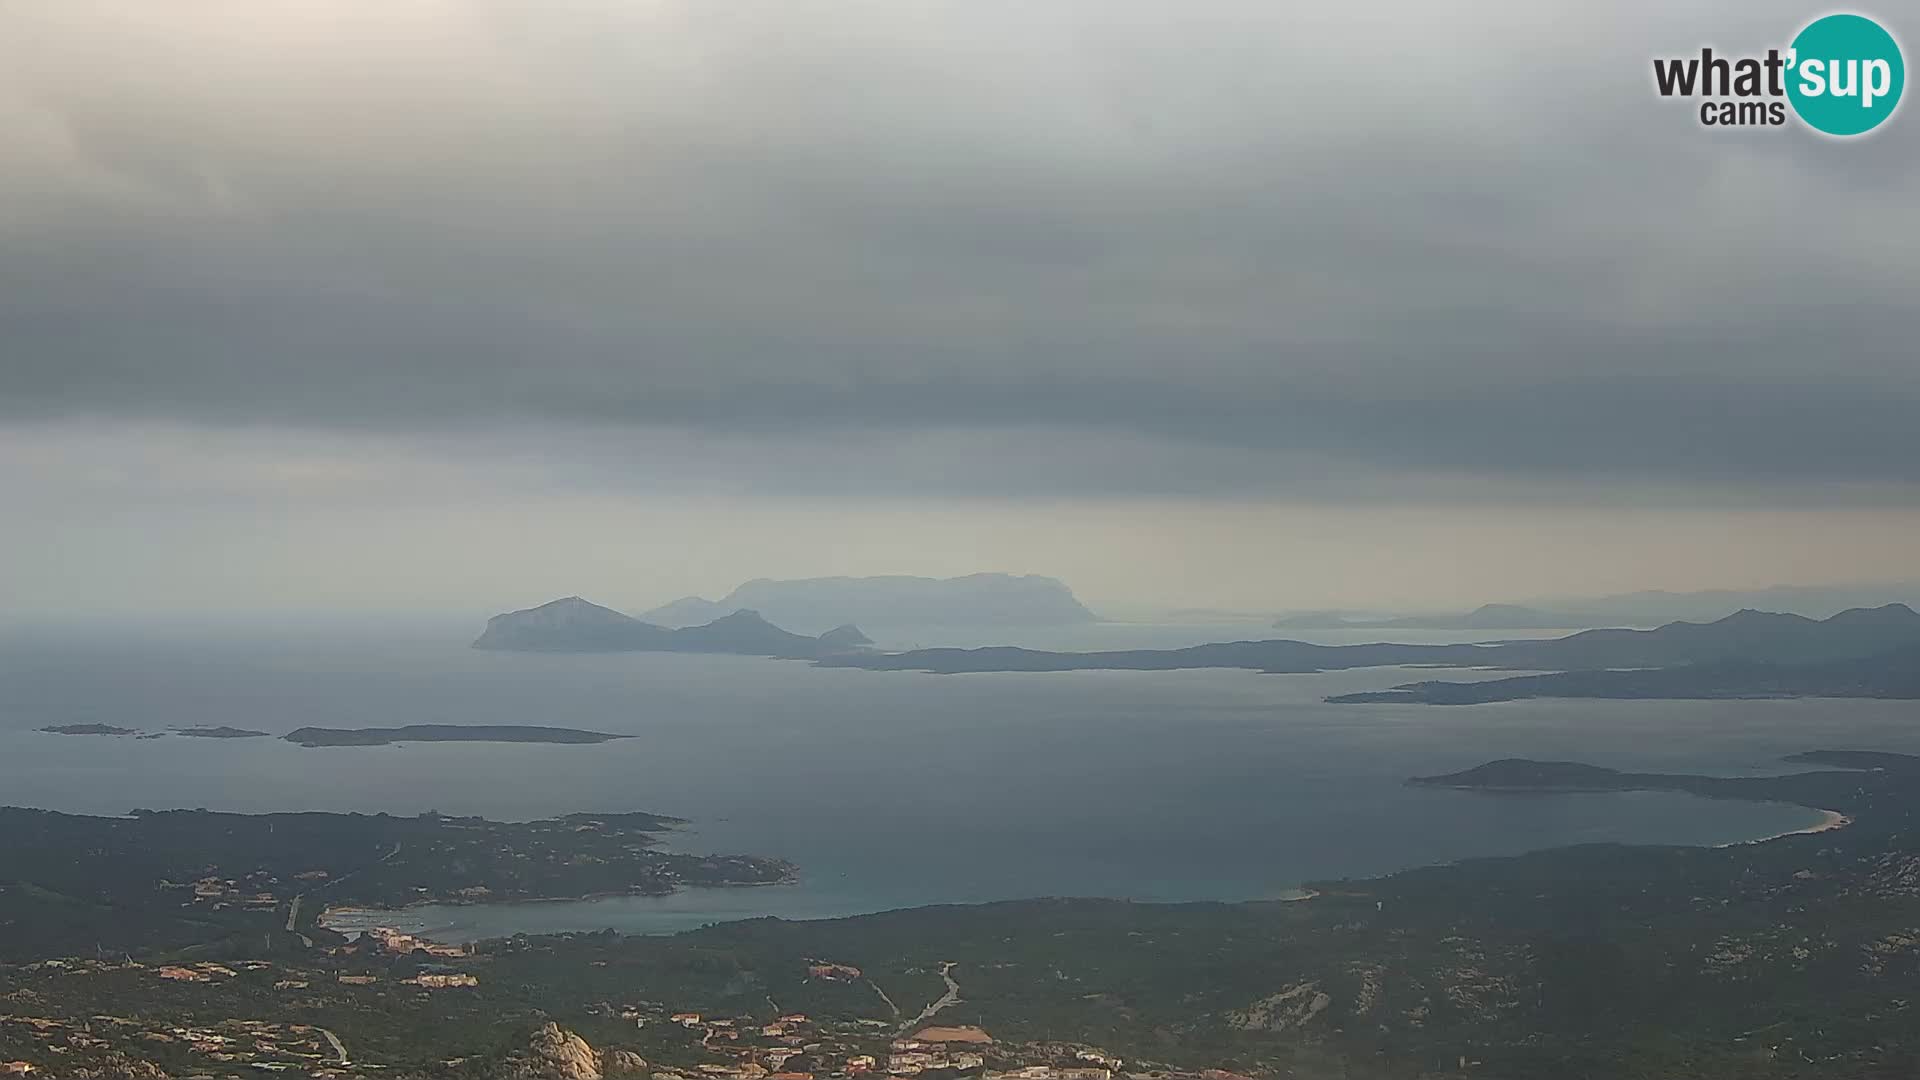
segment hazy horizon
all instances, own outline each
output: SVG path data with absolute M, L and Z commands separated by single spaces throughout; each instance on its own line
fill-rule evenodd
M 1338 613 L 1355 619 L 1462 614 L 1484 605 L 1511 605 L 1603 619 L 1637 619 L 1641 625 L 1680 620 L 1714 620 L 1743 607 L 1822 618 L 1844 609 L 1902 603 L 1920 608 L 1920 581 L 1789 583 L 1719 589 L 1637 589 L 1605 594 L 1500 595 L 1449 605 L 1324 604 L 1293 607 L 1105 603 L 1055 575 L 1037 575 L 1062 580 L 1102 624 L 1185 624 L 1228 632 L 1235 623 L 1266 623 L 1290 615 Z M 683 593 L 671 596 L 627 595 L 616 589 L 592 588 L 535 595 L 524 591 L 481 594 L 448 604 L 403 606 L 381 601 L 281 606 L 239 604 L 163 607 L 62 606 L 37 609 L 21 606 L 0 608 L 0 628 L 66 625 L 78 628 L 90 625 L 243 627 L 275 622 L 288 626 L 366 628 L 368 619 L 399 620 L 399 625 L 453 632 L 456 627 L 477 630 L 481 619 L 573 596 L 643 619 L 654 609 L 691 597 L 718 602 L 732 589 L 725 585 L 701 594 Z M 995 643 L 994 628 L 1017 629 L 1019 625 L 960 619 L 952 628 L 971 627 L 980 644 Z M 876 624 L 921 625 L 930 630 L 948 623 L 912 617 L 906 620 L 855 619 Z M 1309 628 L 1296 627 L 1261 636 L 1316 638 Z M 1119 646 L 1064 639 L 1052 647 L 1075 649 Z M 839 621 L 843 617 L 824 610 L 819 615 Z M 854 574 L 829 577 L 903 576 Z

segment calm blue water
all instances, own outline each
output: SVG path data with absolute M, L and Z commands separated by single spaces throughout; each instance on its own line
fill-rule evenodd
M 177 634 L 62 630 L 0 631 L 0 802 L 112 814 L 140 806 L 471 813 L 521 819 L 574 811 L 652 810 L 694 819 L 673 845 L 684 850 L 757 852 L 794 860 L 804 876 L 797 887 L 690 891 L 665 899 L 416 910 L 407 921 L 455 936 L 529 929 L 670 930 L 735 916 L 832 916 L 918 904 L 1053 895 L 1099 895 L 1161 900 L 1271 898 L 1304 881 L 1593 840 L 1714 844 L 1779 833 L 1817 820 L 1803 808 L 1722 803 L 1656 793 L 1507 798 L 1403 788 L 1406 775 L 1450 771 L 1501 756 L 1571 758 L 1624 768 L 1735 774 L 1780 771 L 1779 755 L 1824 746 L 1920 751 L 1920 707 L 1911 702 L 1534 702 L 1456 708 L 1322 705 L 1324 695 L 1403 682 L 1414 674 L 1393 669 L 1282 677 L 1230 671 L 935 676 L 822 669 L 785 661 L 676 655 L 538 656 L 474 652 L 464 647 L 470 628 L 380 625 L 364 636 L 283 628 Z M 42 724 L 98 722 L 148 730 L 221 723 L 281 733 L 303 725 L 363 726 L 434 722 L 547 724 L 635 734 L 603 746 L 451 744 L 305 750 L 280 741 L 63 737 L 33 731 Z M 1179 628 L 1167 636 L 1205 640 L 1207 628 Z

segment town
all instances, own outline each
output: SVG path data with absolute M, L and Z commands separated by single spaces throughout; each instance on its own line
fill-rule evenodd
M 232 1070 L 323 1077 L 412 1074 L 352 1050 L 335 1030 L 284 1016 L 383 1008 L 400 995 L 441 1008 L 454 995 L 480 989 L 488 954 L 466 947 L 442 945 L 383 928 L 322 951 L 313 966 L 252 960 L 148 964 L 141 961 L 61 958 L 33 962 L 8 973 L 7 1002 L 48 1005 L 97 993 L 138 1005 L 127 1013 L 54 1016 L 0 1012 L 0 1075 L 93 1078 L 238 1075 Z M 980 1026 L 924 1022 L 959 996 L 951 990 L 906 1021 L 868 1017 L 815 1017 L 803 1012 L 719 1015 L 650 999 L 587 1004 L 583 1023 L 607 1043 L 606 1031 L 624 1031 L 629 1049 L 594 1050 L 579 1035 L 550 1023 L 537 1030 L 527 1047 L 504 1055 L 527 1075 L 545 1076 L 558 1059 L 588 1060 L 605 1076 L 647 1076 L 654 1080 L 845 1080 L 862 1077 L 989 1080 L 1239 1080 L 1224 1070 L 1185 1072 L 1143 1066 L 1127 1072 L 1123 1059 L 1096 1046 L 1072 1041 L 1001 1042 Z M 868 988 L 886 1004 L 884 995 L 856 965 L 810 961 L 805 978 Z M 500 1057 L 455 1055 L 425 1066 L 424 1075 L 485 1075 Z M 276 1018 L 238 1015 L 249 1000 Z M 212 1018 L 207 1007 L 228 1002 L 236 1014 Z M 158 1019 L 178 1009 L 198 1019 Z

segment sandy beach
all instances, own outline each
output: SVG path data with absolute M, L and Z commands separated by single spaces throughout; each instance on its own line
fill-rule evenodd
M 1750 844 L 1762 843 L 1791 836 L 1815 834 L 1844 828 L 1852 823 L 1852 818 L 1835 810 L 1819 809 L 1824 818 L 1819 822 L 1801 829 L 1791 830 L 1752 840 L 1731 842 L 1715 846 L 1722 848 Z

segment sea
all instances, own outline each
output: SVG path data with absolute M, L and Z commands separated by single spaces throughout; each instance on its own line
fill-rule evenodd
M 1327 705 L 1322 698 L 1435 675 L 1408 668 L 1278 676 L 1232 670 L 935 675 L 822 668 L 788 660 L 676 654 L 542 655 L 472 651 L 469 622 L 383 618 L 351 620 L 0 626 L 0 803 L 98 815 L 164 808 L 474 814 L 519 821 L 572 812 L 651 811 L 689 819 L 666 839 L 672 850 L 777 855 L 801 868 L 794 885 L 686 890 L 669 897 L 423 907 L 365 918 L 451 940 L 566 929 L 658 933 L 747 917 L 824 918 L 921 905 L 1053 896 L 1094 896 L 1166 901 L 1286 898 L 1307 882 L 1588 842 L 1712 845 L 1754 840 L 1814 825 L 1821 816 L 1805 807 L 1713 801 L 1675 793 L 1496 795 L 1405 787 L 1404 780 L 1513 756 L 1575 760 L 1632 770 L 1762 775 L 1791 770 L 1781 756 L 1823 746 L 1920 752 L 1920 703 L 1881 701 L 1530 701 L 1471 706 Z M 552 725 L 634 736 L 601 745 L 451 743 L 306 749 L 275 739 L 51 735 L 40 726 L 92 722 L 152 732 L 217 724 L 281 734 L 302 726 L 356 727 L 435 723 Z M 1015 643 L 1058 648 L 1160 647 L 1277 634 L 1252 625 L 1110 625 L 1038 631 L 895 630 L 885 644 Z M 1333 643 L 1381 637 L 1338 630 L 1318 637 Z

